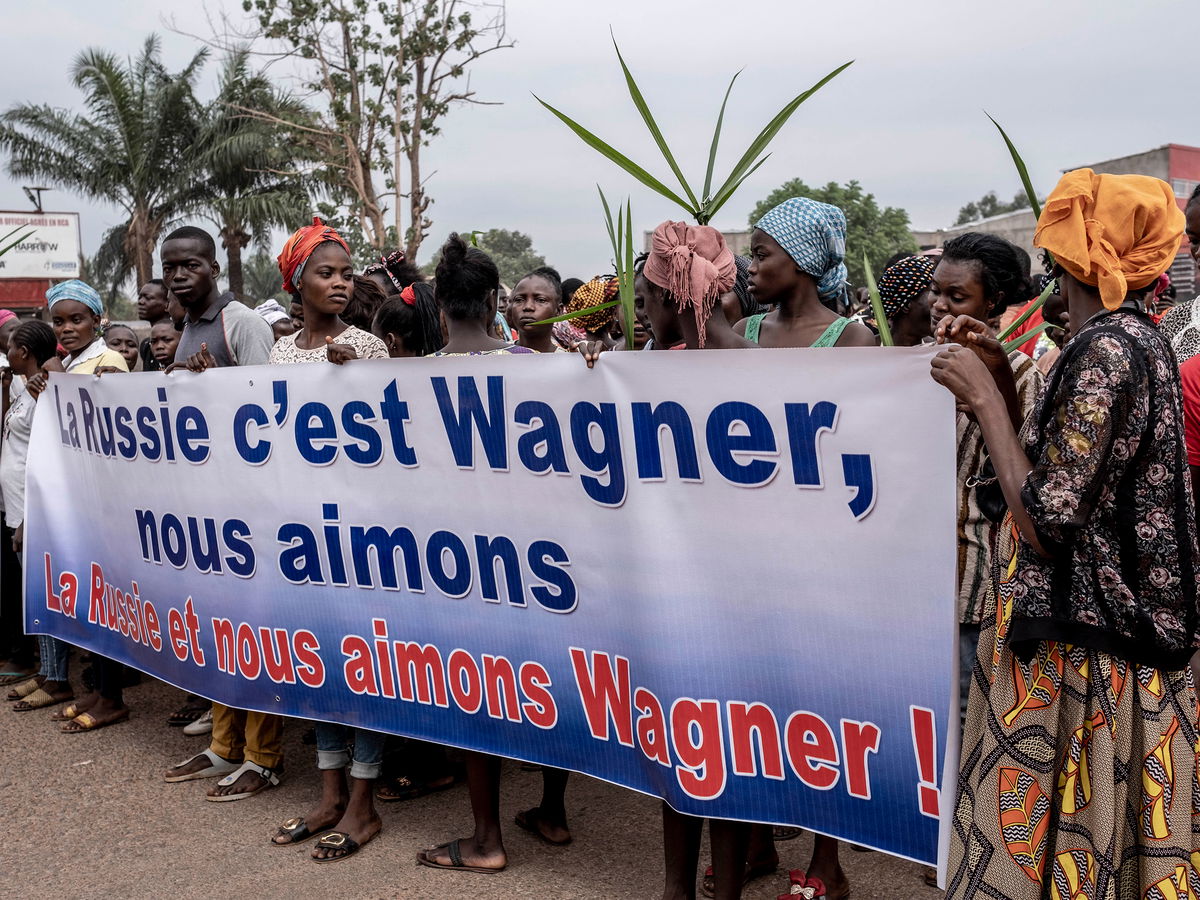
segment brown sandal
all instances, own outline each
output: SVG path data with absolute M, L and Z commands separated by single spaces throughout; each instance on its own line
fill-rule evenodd
M 90 712 L 83 712 L 62 727 L 61 731 L 66 734 L 76 734 L 99 729 L 128 720 L 130 713 L 128 709 L 124 709 L 111 718 L 104 720 L 99 719 Z
M 74 693 L 69 690 L 55 694 L 52 694 L 40 687 L 13 706 L 14 712 L 22 712 L 31 711 L 60 703 L 69 701 L 74 699 Z

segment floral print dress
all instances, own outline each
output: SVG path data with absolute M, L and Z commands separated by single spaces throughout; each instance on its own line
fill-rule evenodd
M 1033 468 L 1024 486 L 1023 501 L 1049 559 L 1037 555 L 1007 518 L 995 548 L 997 599 L 985 615 L 973 674 L 953 817 L 947 896 L 1004 900 L 1200 900 L 1200 785 L 1196 776 L 1198 717 L 1195 688 L 1186 664 L 1196 633 L 1195 524 L 1181 432 L 1178 380 L 1169 346 L 1146 317 L 1121 310 L 1096 317 L 1067 345 L 1023 434 Z

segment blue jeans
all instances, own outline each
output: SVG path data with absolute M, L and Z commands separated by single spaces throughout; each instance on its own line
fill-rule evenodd
M 322 771 L 345 769 L 349 764 L 351 777 L 362 780 L 376 780 L 381 774 L 386 734 L 327 722 L 316 722 L 317 768 Z M 350 749 L 351 731 L 353 735 L 353 756 Z
M 68 668 L 70 645 L 53 637 L 39 634 L 38 639 L 41 657 L 41 666 L 40 673 L 46 680 L 66 682 L 68 678 Z

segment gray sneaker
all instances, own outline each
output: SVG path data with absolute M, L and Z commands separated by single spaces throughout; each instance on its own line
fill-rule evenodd
M 199 718 L 183 727 L 183 734 L 190 736 L 197 736 L 207 734 L 213 730 L 212 715 L 212 710 L 208 709 Z

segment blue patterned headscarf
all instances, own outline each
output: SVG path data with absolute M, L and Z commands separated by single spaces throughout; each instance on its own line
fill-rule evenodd
M 47 290 L 45 295 L 48 302 L 48 308 L 52 308 L 57 302 L 64 300 L 72 300 L 82 303 L 90 309 L 97 315 L 103 315 L 103 304 L 100 296 L 91 286 L 80 280 L 72 279 L 54 285 Z
M 844 213 L 837 207 L 806 198 L 791 198 L 773 208 L 754 225 L 773 238 L 793 259 L 801 270 L 812 276 L 817 282 L 818 295 L 823 299 L 838 295 L 847 279 L 847 269 L 844 263 L 845 254 L 846 220 Z

